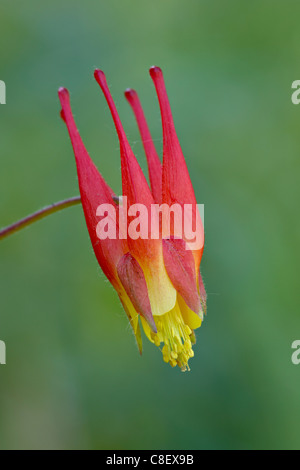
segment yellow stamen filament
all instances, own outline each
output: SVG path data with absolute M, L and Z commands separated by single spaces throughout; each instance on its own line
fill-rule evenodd
M 151 337 L 157 347 L 160 343 L 164 343 L 162 348 L 163 360 L 174 368 L 177 364 L 183 371 L 190 370 L 188 363 L 189 359 L 193 357 L 194 353 L 192 349 L 192 343 L 190 337 L 193 333 L 189 326 L 185 324 L 177 302 L 175 307 L 169 312 L 161 316 L 154 316 L 155 321 L 157 328 L 157 334 L 151 333 Z

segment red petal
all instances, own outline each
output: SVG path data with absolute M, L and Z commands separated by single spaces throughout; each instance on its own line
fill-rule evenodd
M 104 94 L 112 115 L 120 141 L 122 178 L 123 196 L 127 197 L 130 210 L 134 204 L 142 204 L 146 215 L 141 214 L 140 218 L 146 223 L 147 221 L 148 237 L 133 239 L 130 235 L 128 238 L 128 244 L 129 250 L 138 262 L 142 268 L 146 279 L 151 307 L 155 315 L 161 315 L 171 310 L 175 304 L 176 298 L 176 292 L 167 275 L 163 262 L 162 245 L 161 240 L 151 238 L 151 207 L 154 203 L 153 197 L 144 175 L 135 157 L 129 144 L 123 128 L 115 105 L 109 90 L 104 73 L 99 70 L 95 70 L 95 76 L 96 80 L 99 84 Z M 134 221 L 135 217 L 128 217 L 128 226 Z
M 115 104 L 113 100 L 107 84 L 105 74 L 100 70 L 95 70 L 94 75 L 103 92 L 111 112 L 116 128 L 120 142 L 122 181 L 122 188 L 123 196 L 127 196 L 128 200 L 128 206 L 138 203 L 143 204 L 148 210 L 149 217 L 148 222 L 148 227 L 150 227 L 150 210 L 151 206 L 154 202 L 151 192 L 144 175 L 129 144 L 118 114 Z M 128 242 L 131 252 L 141 259 L 148 255 L 153 256 L 152 249 L 158 244 L 152 243 L 150 235 L 147 240 L 140 239 L 132 241 L 129 237 Z
M 161 203 L 162 197 L 162 166 L 153 142 L 149 128 L 139 99 L 138 95 L 136 91 L 132 89 L 127 89 L 125 92 L 125 96 L 127 100 L 131 106 L 135 116 L 143 143 L 148 165 L 149 176 L 153 197 L 156 203 Z
M 98 261 L 104 273 L 111 283 L 116 287 L 117 277 L 116 266 L 118 261 L 125 251 L 123 243 L 119 239 L 113 240 L 99 240 L 96 233 L 96 227 L 99 221 L 96 215 L 97 207 L 101 204 L 108 203 L 114 206 L 118 214 L 118 209 L 113 200 L 114 193 L 110 187 L 108 186 L 91 159 L 83 143 L 76 126 L 71 109 L 68 89 L 60 88 L 58 93 L 62 108 L 61 115 L 67 126 L 74 151 L 77 168 L 79 186 L 85 218 L 93 248 Z
M 193 221 L 195 221 L 196 211 L 198 211 L 194 191 L 183 154 L 179 142 L 175 129 L 173 119 L 162 72 L 159 67 L 150 67 L 150 74 L 155 86 L 159 101 L 162 119 L 163 133 L 163 165 L 162 188 L 162 198 L 163 202 L 171 205 L 178 202 L 182 207 L 185 204 L 192 204 L 193 210 Z M 198 271 L 203 250 L 194 251 L 194 255 L 196 263 L 196 271 Z M 201 237 L 204 245 L 204 233 L 202 228 Z
M 116 108 L 107 84 L 105 74 L 100 70 L 95 70 L 94 75 L 103 92 L 111 112 L 116 128 L 120 142 L 121 158 L 122 181 L 123 189 L 123 196 L 128 196 L 128 204 L 131 205 L 137 203 L 143 203 L 149 206 L 153 202 L 153 198 L 145 177 L 136 159 L 130 146 L 125 133 Z
M 157 332 L 156 326 L 154 320 L 151 309 L 147 286 L 143 271 L 136 259 L 129 253 L 126 253 L 120 260 L 117 267 L 119 278 L 136 311 L 142 315 L 146 320 L 153 331 Z
M 172 283 L 177 291 L 182 297 L 190 309 L 198 314 L 201 307 L 197 286 L 195 264 L 192 251 L 188 249 L 184 240 L 173 238 L 163 240 L 163 252 L 165 267 Z
M 162 119 L 163 131 L 163 201 L 169 203 L 178 202 L 182 204 L 187 203 L 196 203 L 194 192 L 184 158 L 175 129 L 173 119 L 162 72 L 159 67 L 150 67 L 150 74 L 156 89 L 159 101 Z

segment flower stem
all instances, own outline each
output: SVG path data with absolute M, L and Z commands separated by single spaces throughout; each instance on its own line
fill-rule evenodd
M 76 205 L 81 203 L 81 196 L 75 196 L 62 201 L 57 202 L 47 206 L 34 213 L 29 215 L 22 219 L 0 230 L 0 240 L 8 236 L 45 217 L 51 214 L 71 206 Z

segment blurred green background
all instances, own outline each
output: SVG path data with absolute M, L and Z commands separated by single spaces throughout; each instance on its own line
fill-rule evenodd
M 7 83 L 7 105 L 0 105 L 0 225 L 6 225 L 45 205 L 78 193 L 74 157 L 65 126 L 59 117 L 58 86 L 69 87 L 76 120 L 87 148 L 101 172 L 118 194 L 121 190 L 118 141 L 106 103 L 92 75 L 95 66 L 104 69 L 131 144 L 144 170 L 146 165 L 140 138 L 130 109 L 123 96 L 125 87 L 135 87 L 139 93 L 159 152 L 162 146 L 159 106 L 147 68 L 155 63 L 163 68 L 178 133 L 199 201 L 205 204 L 206 245 L 201 269 L 208 293 L 208 316 L 198 333 L 191 373 L 184 374 L 165 365 L 157 348 L 144 339 L 144 353 L 141 359 L 117 296 L 104 277 L 94 258 L 80 205 L 61 212 L 0 243 L 1 270 L 0 337 L 7 345 L 7 366 L 0 366 L 0 449 L 84 448 L 89 449 L 133 449 L 300 448 L 300 367 L 291 363 L 291 342 L 300 338 L 299 295 L 299 194 L 300 108 L 291 104 L 291 83 L 299 78 L 300 5 L 298 1 L 212 1 L 153 0 L 147 3 L 136 0 L 85 1 L 53 0 L 47 4 L 37 1 L 0 1 L 0 78 Z

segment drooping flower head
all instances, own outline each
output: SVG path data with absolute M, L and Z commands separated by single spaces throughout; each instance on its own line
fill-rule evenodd
M 192 185 L 175 129 L 162 72 L 159 67 L 151 67 L 150 74 L 157 92 L 162 117 L 163 137 L 163 164 L 159 160 L 137 93 L 127 88 L 125 95 L 134 112 L 144 146 L 148 164 L 150 188 L 128 141 L 106 81 L 104 73 L 100 70 L 95 70 L 94 76 L 100 86 L 108 104 L 117 132 L 120 144 L 122 183 L 122 198 L 117 197 L 98 171 L 88 154 L 79 134 L 71 111 L 69 93 L 64 87 L 58 91 L 62 109 L 61 115 L 67 126 L 75 155 L 81 199 L 87 226 L 95 254 L 104 273 L 118 293 L 134 332 L 140 352 L 142 352 L 141 325 L 150 341 L 161 348 L 164 361 L 185 370 L 189 368 L 188 361 L 193 355 L 192 344 L 195 340 L 194 330 L 200 326 L 206 309 L 206 295 L 200 272 L 200 265 L 204 244 L 204 232 Z M 99 237 L 98 226 L 100 218 L 105 215 L 108 223 L 114 227 L 114 237 Z M 138 236 L 132 236 L 131 223 L 145 226 Z M 187 224 L 197 240 L 196 245 L 184 230 Z M 158 216 L 155 234 L 153 228 L 153 214 Z M 177 220 L 171 208 L 184 215 Z

